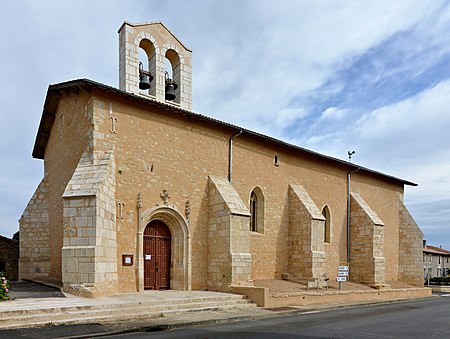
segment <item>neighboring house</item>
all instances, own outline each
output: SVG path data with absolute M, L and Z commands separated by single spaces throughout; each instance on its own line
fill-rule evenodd
M 427 272 L 430 276 L 430 278 L 434 277 L 449 276 L 450 274 L 450 251 L 442 248 L 442 246 L 438 247 L 427 245 L 425 239 L 423 242 L 423 257 L 424 277 L 427 277 Z
M 18 270 L 19 248 L 19 242 L 17 241 L 0 235 L 0 272 L 5 272 L 10 280 L 17 280 L 18 276 Z
M 383 284 L 390 281 L 401 281 L 422 287 L 422 233 L 403 203 L 405 185 L 416 186 L 414 183 L 280 141 L 191 111 L 192 90 L 191 53 L 161 22 L 137 25 L 125 22 L 120 29 L 120 90 L 84 78 L 49 86 L 32 156 L 44 160 L 44 176 L 20 219 L 20 274 L 21 278 L 62 281 L 65 292 L 92 297 L 120 292 L 140 292 L 146 289 L 208 290 L 229 291 L 233 285 L 252 286 L 255 279 L 280 279 L 282 275 L 307 279 L 323 277 L 336 278 L 340 264 L 350 261 L 350 276 L 353 281 L 368 284 Z M 144 68 L 139 66 L 139 49 L 148 55 Z M 165 73 L 165 59 L 170 61 L 173 81 Z M 346 242 L 349 228 L 350 245 Z

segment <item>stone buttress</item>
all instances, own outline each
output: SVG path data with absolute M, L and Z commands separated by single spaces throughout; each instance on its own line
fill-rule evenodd
M 350 280 L 355 282 L 369 284 L 385 284 L 385 279 L 384 237 L 384 223 L 362 198 L 358 193 L 351 193 L 350 234 Z
M 398 280 L 412 285 L 422 287 L 424 282 L 423 277 L 423 260 L 422 256 L 423 252 L 423 234 L 418 226 L 401 200 L 399 200 L 399 215 L 400 219 L 399 230 L 399 258 L 398 262 L 399 276 Z
M 208 242 L 209 255 L 208 262 L 208 274 L 207 285 L 209 290 L 226 291 L 230 291 L 230 285 L 252 285 L 251 275 L 252 263 L 252 258 L 250 253 L 249 226 L 250 213 L 245 205 L 231 184 L 227 179 L 210 176 L 209 179 L 208 196 L 209 200 L 209 212 L 208 217 L 209 221 Z
M 19 221 L 20 227 L 20 240 L 19 279 L 45 279 L 49 277 L 51 265 L 50 254 L 49 223 L 48 186 L 47 177 L 44 177 L 29 202 Z
M 305 279 L 320 278 L 326 274 L 325 266 L 324 235 L 325 219 L 320 211 L 306 191 L 301 185 L 289 185 L 289 245 L 288 274 L 297 279 Z
M 118 287 L 117 266 L 116 223 L 115 188 L 115 163 L 113 150 L 105 152 L 99 151 L 90 156 L 85 151 L 63 195 L 64 207 L 64 233 L 62 253 L 62 279 L 64 291 L 87 297 L 95 297 L 117 292 Z

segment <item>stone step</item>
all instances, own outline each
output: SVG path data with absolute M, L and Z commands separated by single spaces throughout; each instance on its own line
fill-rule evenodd
M 196 302 L 178 303 L 166 303 L 163 305 L 140 305 L 137 303 L 134 305 L 126 304 L 126 306 L 116 307 L 118 305 L 110 305 L 110 307 L 93 307 L 88 308 L 84 307 L 67 307 L 63 310 L 56 307 L 52 310 L 48 309 L 32 312 L 17 313 L 5 318 L 0 318 L 0 328 L 27 327 L 50 324 L 55 325 L 60 324 L 108 321 L 121 321 L 135 319 L 160 317 L 165 315 L 189 312 L 197 312 L 238 308 L 246 308 L 257 307 L 250 300 L 240 298 L 236 299 L 231 300 L 212 301 L 204 300 L 197 300 Z
M 68 299 L 59 299 L 51 304 L 47 303 L 35 303 L 24 307 L 20 305 L 15 308 L 13 304 L 8 310 L 3 310 L 0 313 L 0 320 L 3 318 L 9 318 L 16 315 L 22 315 L 38 313 L 46 313 L 51 314 L 61 312 L 66 312 L 84 310 L 105 309 L 132 308 L 150 306 L 160 306 L 162 302 L 157 300 L 137 301 L 130 300 L 128 301 L 107 302 L 97 301 L 91 301 L 87 304 L 82 301 L 78 302 L 69 302 L 69 305 L 55 306 L 53 305 L 58 302 L 67 304 Z M 166 300 L 164 300 L 164 305 L 173 305 L 203 302 L 214 302 L 218 303 L 225 302 L 234 302 L 238 303 L 243 302 L 252 302 L 241 295 L 230 295 L 228 296 L 224 296 L 181 298 Z

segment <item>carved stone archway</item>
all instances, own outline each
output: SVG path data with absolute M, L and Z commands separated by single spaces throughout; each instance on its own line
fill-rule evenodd
M 143 251 L 143 235 L 146 227 L 152 220 L 159 220 L 165 223 L 170 230 L 172 239 L 171 246 L 171 266 L 170 288 L 176 290 L 191 290 L 191 249 L 189 229 L 186 219 L 175 209 L 169 206 L 157 206 L 157 207 L 146 209 L 142 214 L 139 221 L 139 228 L 137 236 L 137 268 L 138 292 L 144 291 L 144 274 Z

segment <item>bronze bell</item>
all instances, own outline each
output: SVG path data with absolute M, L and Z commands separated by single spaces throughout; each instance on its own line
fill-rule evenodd
M 144 74 L 140 74 L 139 79 L 139 89 L 144 90 L 146 90 L 150 88 L 150 81 L 148 76 Z
M 178 86 L 173 80 L 169 78 L 168 72 L 165 72 L 165 100 L 172 101 L 176 99 L 176 96 L 175 91 L 178 87 Z
M 150 87 L 150 82 L 153 78 L 149 72 L 144 71 L 142 62 L 139 62 L 139 89 L 144 90 L 148 90 Z
M 175 93 L 175 88 L 173 84 L 166 84 L 165 89 L 165 99 L 171 101 L 175 100 L 176 96 Z

